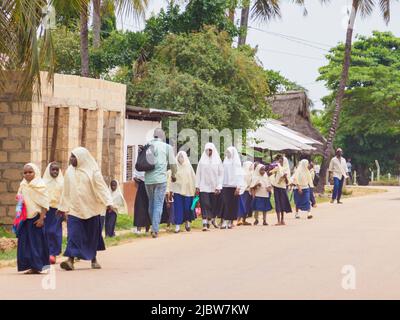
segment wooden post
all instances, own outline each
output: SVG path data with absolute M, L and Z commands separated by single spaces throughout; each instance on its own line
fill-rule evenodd
M 51 162 L 55 161 L 55 157 L 57 145 L 57 138 L 58 134 L 59 120 L 60 108 L 55 108 L 54 117 L 53 128 L 51 145 L 49 161 Z
M 86 145 L 86 140 L 87 122 L 87 109 L 83 109 L 82 118 L 82 133 L 81 142 L 81 146 L 85 147 Z

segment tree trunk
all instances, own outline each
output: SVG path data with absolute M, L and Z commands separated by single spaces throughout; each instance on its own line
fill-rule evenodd
M 336 97 L 336 103 L 331 125 L 326 143 L 325 142 L 324 150 L 323 159 L 320 171 L 320 179 L 316 191 L 319 193 L 323 193 L 325 187 L 328 164 L 330 160 L 333 143 L 335 137 L 339 122 L 339 118 L 346 87 L 349 75 L 349 71 L 351 59 L 352 39 L 355 20 L 357 15 L 358 8 L 356 0 L 353 0 L 352 10 L 351 13 L 347 30 L 344 58 L 343 67 L 340 82 L 339 88 Z
M 81 64 L 81 75 L 85 77 L 89 77 L 89 59 L 88 36 L 88 4 L 85 4 L 82 8 L 82 10 L 80 14 L 80 42 Z
M 240 25 L 241 33 L 238 40 L 238 46 L 240 46 L 246 44 L 247 34 L 249 17 L 250 7 L 250 3 L 244 5 L 241 11 L 241 18 Z
M 101 39 L 100 33 L 101 27 L 101 0 L 93 0 L 93 46 L 94 48 L 98 48 L 100 47 Z

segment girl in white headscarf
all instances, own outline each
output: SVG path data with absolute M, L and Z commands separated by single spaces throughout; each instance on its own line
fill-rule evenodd
M 295 186 L 294 191 L 294 199 L 296 207 L 296 218 L 298 219 L 300 218 L 299 214 L 299 210 L 306 211 L 308 212 L 308 219 L 312 219 L 311 210 L 311 205 L 310 196 L 311 188 L 313 187 L 313 183 L 311 175 L 309 168 L 309 162 L 306 158 L 300 161 L 298 166 L 291 180 L 293 185 Z
M 98 166 L 95 160 L 86 148 L 79 147 L 72 150 L 70 161 L 70 165 L 65 173 L 64 184 L 64 188 L 60 203 L 59 210 L 62 214 L 68 213 L 68 221 L 67 226 L 68 230 L 67 245 L 64 255 L 69 259 L 61 263 L 61 268 L 68 270 L 74 270 L 74 258 L 86 260 L 91 260 L 93 269 L 97 269 L 101 268 L 96 259 L 97 251 L 105 250 L 104 241 L 102 237 L 101 230 L 100 214 L 106 210 L 112 210 L 113 203 L 110 192 L 105 182 Z
M 17 263 L 18 271 L 27 271 L 26 274 L 36 274 L 41 272 L 45 267 L 49 265 L 49 253 L 48 246 L 44 229 L 45 214 L 49 207 L 49 199 L 47 189 L 45 184 L 41 177 L 39 168 L 34 163 L 29 163 L 24 166 L 23 173 L 24 178 L 20 184 L 18 195 L 22 195 L 24 203 L 26 207 L 27 215 L 26 220 L 22 222 L 18 230 Z
M 286 225 L 284 218 L 285 213 L 289 213 L 293 211 L 292 210 L 287 192 L 287 188 L 289 183 L 290 174 L 290 170 L 288 166 L 284 164 L 284 158 L 280 153 L 275 157 L 275 161 L 272 165 L 273 168 L 268 172 L 273 188 L 275 204 L 275 209 L 277 216 L 277 226 L 282 226 Z
M 254 166 L 251 161 L 247 161 L 243 163 L 244 181 L 244 186 L 241 191 L 240 198 L 239 213 L 239 217 L 237 225 L 252 225 L 246 221 L 247 217 L 250 217 L 252 213 L 252 197 L 250 193 L 250 186 L 254 172 Z
M 239 211 L 239 197 L 241 188 L 243 188 L 244 184 L 244 175 L 240 159 L 238 152 L 236 148 L 232 146 L 227 149 L 225 153 L 225 158 L 223 163 L 224 169 L 224 176 L 222 193 L 223 203 L 222 218 L 221 225 L 222 223 L 221 229 L 231 229 L 233 226 L 233 221 L 237 219 Z
M 49 197 L 49 202 L 50 208 L 46 215 L 45 224 L 45 230 L 49 247 L 50 261 L 51 265 L 56 263 L 56 257 L 61 254 L 62 242 L 62 225 L 63 217 L 56 214 L 58 209 L 59 204 L 63 190 L 64 183 L 64 179 L 58 163 L 56 162 L 51 162 L 47 167 L 43 176 L 43 179 L 46 185 Z
M 206 143 L 204 150 L 197 167 L 196 176 L 196 193 L 198 193 L 200 198 L 200 203 L 203 222 L 203 231 L 207 231 L 211 222 L 215 228 L 219 228 L 215 221 L 218 214 L 219 204 L 222 200 L 220 196 L 223 182 L 223 165 L 221 159 L 215 146 L 213 143 Z
M 113 179 L 110 184 L 110 189 L 112 200 L 112 210 L 107 210 L 105 217 L 105 237 L 115 237 L 115 229 L 117 218 L 117 214 L 127 214 L 128 210 L 126 202 L 123 195 L 118 181 Z
M 191 229 L 189 223 L 195 219 L 194 213 L 191 209 L 194 196 L 196 192 L 196 176 L 186 152 L 184 151 L 179 151 L 176 157 L 177 168 L 176 181 L 171 183 L 170 189 L 173 194 L 174 200 L 174 215 L 175 233 L 179 233 L 181 224 L 185 222 L 185 228 L 188 233 Z
M 255 170 L 250 186 L 252 193 L 254 197 L 253 204 L 253 210 L 255 219 L 254 226 L 259 224 L 258 217 L 260 213 L 263 215 L 263 225 L 266 226 L 268 225 L 266 219 L 268 211 L 272 211 L 272 206 L 270 200 L 272 189 L 272 185 L 266 172 L 265 166 L 261 164 L 258 164 Z

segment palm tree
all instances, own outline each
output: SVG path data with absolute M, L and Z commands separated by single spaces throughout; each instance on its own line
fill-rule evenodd
M 325 187 L 328 164 L 331 154 L 333 143 L 339 123 L 339 118 L 346 87 L 348 81 L 351 58 L 352 43 L 353 31 L 356 18 L 359 13 L 364 17 L 370 15 L 373 11 L 376 5 L 379 5 L 380 10 L 386 23 L 390 22 L 390 5 L 395 0 L 352 0 L 352 9 L 350 15 L 347 29 L 342 72 L 338 89 L 336 94 L 335 107 L 329 132 L 324 148 L 323 160 L 320 171 L 320 179 L 317 188 L 317 192 L 323 193 Z
M 251 10 L 253 18 L 263 21 L 268 21 L 274 18 L 281 18 L 280 4 L 281 6 L 281 0 L 255 0 L 254 4 Z M 251 0 L 243 0 L 242 4 L 241 17 L 241 35 L 239 36 L 238 45 L 240 46 L 246 43 L 248 24 L 249 20 Z M 304 15 L 308 14 L 304 6 L 304 0 L 292 0 L 292 2 L 303 7 L 304 9 Z
M 58 0 L 1 0 L 0 6 L 0 90 L 4 90 L 4 85 L 10 78 L 11 74 L 18 74 L 19 79 L 17 87 L 17 94 L 24 96 L 31 96 L 32 92 L 33 84 L 36 84 L 36 93 L 40 96 L 40 65 L 47 65 L 49 71 L 47 80 L 51 81 L 53 76 L 55 63 L 54 58 L 54 50 L 52 45 L 51 30 L 48 25 L 43 25 L 48 17 L 43 14 L 43 9 L 50 5 L 54 5 Z M 79 6 L 83 0 L 73 0 L 74 5 Z M 40 37 L 43 41 L 37 41 Z
M 120 16 L 128 16 L 133 14 L 134 18 L 138 20 L 143 17 L 149 3 L 149 0 L 93 0 L 93 47 L 100 47 L 101 38 L 100 34 L 101 24 L 101 8 L 115 8 Z M 106 5 L 111 3 L 111 6 Z
M 97 48 L 100 47 L 101 37 L 100 33 L 101 29 L 101 0 L 93 0 L 93 47 Z
M 80 13 L 80 42 L 81 64 L 81 75 L 85 77 L 89 77 L 89 50 L 88 27 L 88 17 L 89 13 L 88 12 L 89 3 L 87 0 L 83 5 L 81 10 Z

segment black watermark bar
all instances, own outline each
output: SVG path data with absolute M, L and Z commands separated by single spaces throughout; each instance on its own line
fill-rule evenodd
M 295 320 L 300 316 L 309 319 L 322 319 L 327 317 L 339 319 L 353 317 L 359 318 L 364 313 L 381 318 L 384 313 L 398 312 L 400 305 L 400 301 L 316 301 L 284 301 L 276 300 L 272 301 L 252 300 L 224 300 L 197 301 L 189 300 L 185 301 L 165 300 L 152 301 L 142 300 L 80 300 L 76 301 L 68 300 L 35 300 L 13 301 L 2 300 L 0 304 L 1 310 L 13 310 L 17 312 L 19 317 L 26 315 L 30 319 L 35 318 L 32 312 L 35 308 L 42 313 L 58 315 L 61 310 L 74 318 L 101 319 L 107 318 L 112 319 L 119 319 L 123 317 L 127 319 L 234 319 L 264 319 L 271 318 L 274 314 L 283 316 L 287 318 L 293 316 Z

